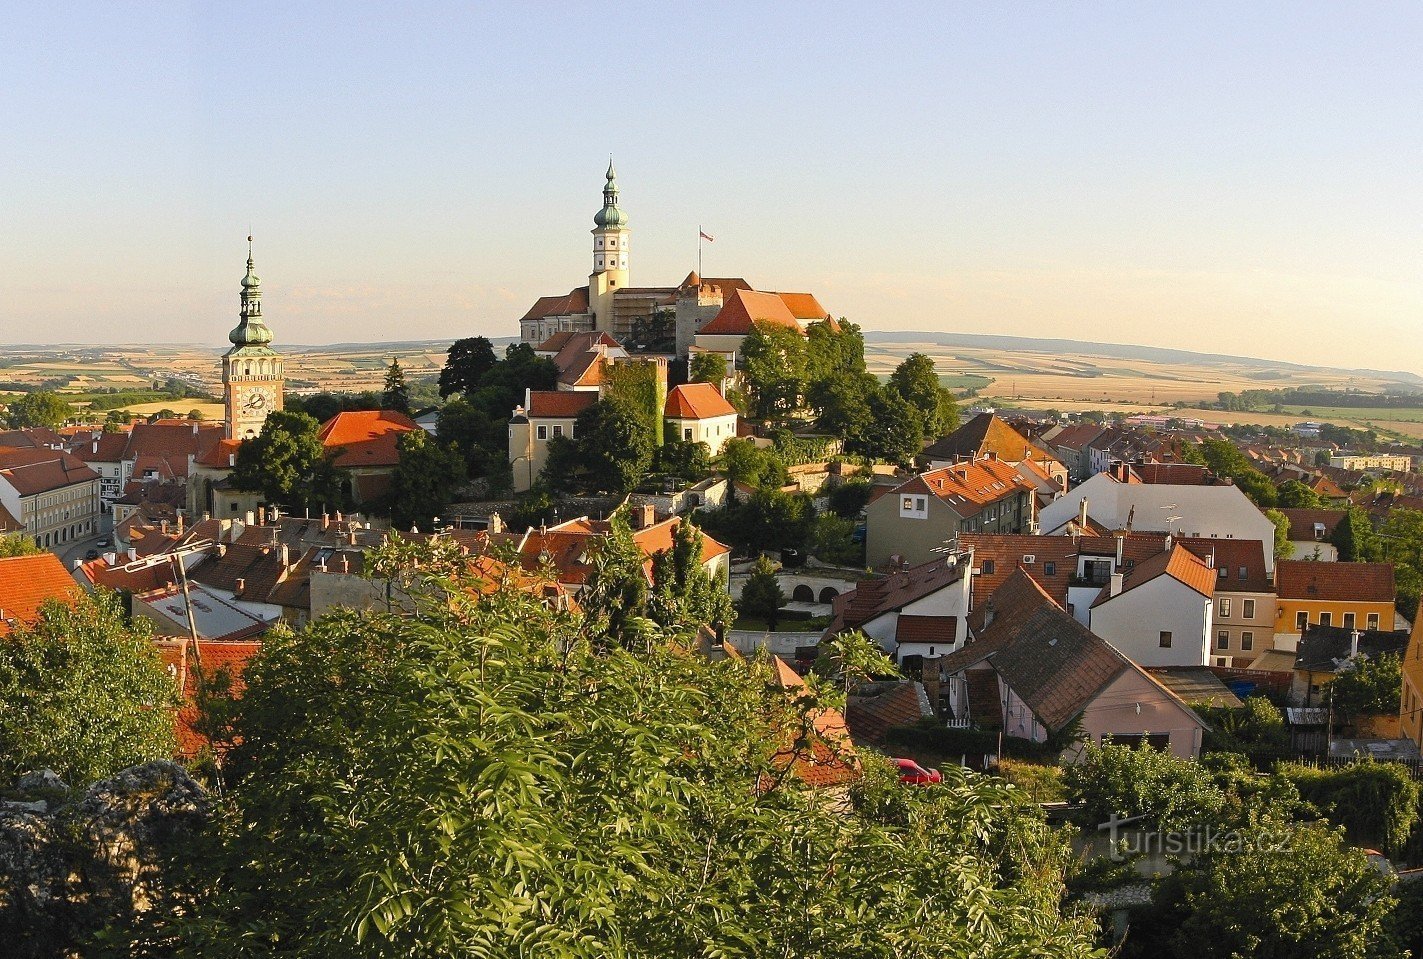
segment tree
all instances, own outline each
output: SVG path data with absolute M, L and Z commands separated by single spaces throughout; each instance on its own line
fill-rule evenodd
M 853 537 L 856 524 L 855 520 L 841 517 L 833 513 L 825 513 L 816 517 L 812 531 L 810 549 L 811 554 L 821 561 L 835 565 L 851 567 L 860 567 L 864 565 L 864 547 L 862 542 L 856 542 Z
M 1290 538 L 1291 526 L 1289 519 L 1281 511 L 1274 509 L 1265 509 L 1264 514 L 1275 526 L 1273 545 L 1273 555 L 1276 562 L 1289 559 L 1293 556 L 1294 547 Z
M 645 566 L 646 558 L 634 538 L 631 528 L 621 513 L 615 513 L 611 519 L 609 532 L 596 540 L 589 550 L 589 572 L 579 595 L 579 602 L 584 611 L 585 634 L 606 642 L 626 641 L 632 638 L 629 628 L 634 621 L 648 617 L 649 583 Z
M 693 354 L 689 362 L 689 369 L 688 373 L 689 381 L 695 383 L 709 383 L 719 387 L 724 382 L 728 375 L 726 358 L 724 354 L 713 352 L 698 352 Z
M 684 629 L 695 632 L 696 627 L 704 625 L 719 634 L 730 624 L 734 616 L 734 607 L 723 577 L 709 573 L 704 565 L 704 544 L 702 531 L 689 520 L 683 519 L 677 525 L 671 547 L 654 555 L 652 565 L 652 589 L 649 600 L 649 617 L 668 630 Z
M 1372 562 L 1381 558 L 1381 549 L 1378 537 L 1372 526 L 1367 513 L 1359 506 L 1351 505 L 1346 507 L 1345 514 L 1335 527 L 1329 538 L 1329 542 L 1337 548 L 1340 562 Z
M 1038 814 L 991 780 L 945 769 L 945 783 L 933 789 L 904 789 L 886 763 L 865 752 L 860 782 L 838 802 L 789 774 L 792 762 L 837 755 L 813 723 L 832 691 L 811 678 L 800 696 L 787 695 L 767 661 L 746 657 L 709 662 L 654 634 L 634 650 L 589 642 L 577 618 L 520 589 L 484 591 L 442 581 L 411 616 L 340 610 L 299 632 L 274 636 L 247 669 L 238 744 L 229 761 L 229 812 L 209 853 L 198 859 L 200 899 L 169 927 L 171 953 L 219 959 L 276 951 L 293 959 L 532 955 L 563 959 L 688 956 L 939 956 L 947 943 L 972 942 L 977 959 L 1041 956 L 1075 959 L 1093 954 L 1091 921 L 1064 917 L 1060 902 L 1065 846 Z
M 10 534 L 0 535 L 0 557 L 11 557 L 33 555 L 37 555 L 43 552 L 32 538 L 22 533 L 12 533 Z
M 652 467 L 655 471 L 694 481 L 706 477 L 711 471 L 711 454 L 709 445 L 703 441 L 691 442 L 674 436 L 657 449 Z
M 781 609 L 787 601 L 776 576 L 775 568 L 768 558 L 760 556 L 753 565 L 749 576 L 743 587 L 737 606 L 741 616 L 760 618 L 765 621 L 769 629 L 774 631 L 779 623 Z
M 1150 825 L 1166 830 L 1177 830 L 1210 823 L 1225 806 L 1225 794 L 1212 780 L 1209 770 L 1194 761 L 1177 759 L 1168 752 L 1153 749 L 1144 742 L 1137 748 L 1120 745 L 1087 745 L 1082 756 L 1065 770 L 1064 780 L 1072 801 L 1083 803 L 1083 824 L 1096 825 L 1115 815 L 1120 817 L 1145 816 Z
M 1277 494 L 1274 486 L 1265 475 L 1256 468 L 1239 448 L 1226 439 L 1207 439 L 1202 442 L 1200 451 L 1206 465 L 1219 476 L 1230 479 L 1259 507 L 1264 508 L 1276 505 Z
M 8 426 L 13 429 L 38 428 L 57 429 L 74 415 L 73 407 L 57 393 L 47 390 L 35 390 L 10 400 L 6 409 Z
M 398 359 L 393 357 L 385 375 L 382 397 L 382 407 L 406 414 L 410 413 L 410 402 L 409 389 L 406 383 L 404 372 L 399 363 Z
M 549 455 L 541 476 L 555 490 L 584 489 L 623 493 L 631 491 L 648 471 L 655 449 L 652 430 L 646 419 L 618 402 L 606 399 L 593 404 L 579 414 L 574 424 L 574 438 L 559 437 L 550 442 Z
M 1380 715 L 1397 714 L 1400 708 L 1402 685 L 1401 661 L 1397 655 L 1385 653 L 1374 657 L 1358 658 L 1352 661 L 1352 668 L 1341 669 L 1328 687 L 1335 711 L 1343 717 L 1352 718 L 1362 714 Z
M 393 523 L 400 528 L 416 527 L 427 530 L 433 528 L 433 518 L 439 515 L 451 501 L 455 490 L 466 480 L 465 463 L 456 447 L 439 443 L 429 438 L 424 429 L 418 429 L 403 434 L 397 441 L 398 461 L 393 478 L 391 503 Z
M 799 331 L 782 326 L 758 322 L 752 331 L 742 340 L 743 377 L 751 392 L 755 415 L 764 418 L 783 416 L 797 410 L 806 387 L 806 339 Z
M 1325 501 L 1312 488 L 1297 480 L 1288 480 L 1278 486 L 1277 505 L 1281 508 L 1307 508 L 1314 509 L 1325 508 Z
M 919 414 L 922 439 L 930 439 L 950 433 L 959 427 L 959 413 L 951 392 L 942 387 L 933 359 L 917 351 L 901 362 L 891 374 L 888 386 L 908 403 Z
M 829 496 L 829 507 L 836 515 L 849 519 L 857 519 L 867 504 L 872 491 L 871 483 L 856 479 L 838 485 L 831 490 Z
M 779 488 L 787 482 L 788 472 L 772 449 L 758 447 L 752 439 L 732 438 L 724 444 L 721 456 L 722 469 L 731 484 L 739 483 L 758 488 L 762 487 Z
M 866 372 L 824 379 L 811 384 L 807 394 L 807 402 L 816 414 L 816 426 L 820 431 L 841 437 L 849 449 L 857 451 L 870 444 L 875 425 L 870 399 L 883 391 L 876 377 Z
M 439 376 L 439 394 L 443 400 L 456 393 L 469 394 L 478 388 L 486 374 L 495 366 L 497 359 L 490 341 L 487 337 L 477 336 L 457 340 L 448 348 L 446 361 Z
M 452 443 L 459 449 L 465 460 L 467 474 L 471 477 L 486 476 L 494 466 L 507 462 L 507 424 L 490 417 L 485 411 L 474 406 L 462 398 L 455 398 L 441 407 L 437 416 L 437 435 L 442 443 Z
M 807 361 L 806 374 L 808 385 L 813 385 L 844 377 L 852 377 L 865 372 L 864 339 L 859 326 L 842 319 L 836 325 L 823 320 L 810 323 L 806 328 Z
M 337 505 L 341 502 L 339 481 L 318 435 L 320 426 L 310 415 L 286 411 L 273 411 L 267 416 L 260 435 L 239 445 L 232 481 L 238 489 L 262 493 L 269 503 L 316 508 Z
M 926 417 L 908 400 L 893 389 L 881 389 L 868 399 L 873 428 L 860 444 L 857 452 L 901 466 L 908 466 L 923 449 L 923 439 L 926 434 L 924 424 Z
M 127 625 L 121 603 L 114 594 L 102 592 L 79 598 L 71 605 L 55 601 L 45 603 L 33 625 L 20 625 L 0 643 L 0 781 L 11 782 L 19 773 L 51 767 L 71 784 L 87 784 L 138 763 L 174 755 L 173 709 L 178 705 L 176 685 L 163 666 L 143 620 Z

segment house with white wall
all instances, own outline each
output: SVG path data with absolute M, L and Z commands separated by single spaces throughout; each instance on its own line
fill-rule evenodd
M 861 580 L 855 588 L 834 598 L 832 602 L 832 621 L 822 637 L 826 639 L 846 630 L 858 629 L 877 642 L 885 652 L 901 664 L 909 657 L 937 658 L 960 648 L 968 637 L 967 623 L 970 609 L 971 554 L 963 553 L 947 556 L 885 576 Z
M 1199 666 L 1209 664 L 1216 571 L 1210 564 L 1168 537 L 1164 550 L 1125 573 L 1112 573 L 1107 586 L 1089 608 L 1090 631 L 1108 642 L 1140 666 Z
M 712 383 L 693 383 L 674 387 L 668 394 L 664 405 L 665 437 L 669 441 L 674 437 L 688 443 L 702 442 L 707 444 L 712 455 L 718 455 L 728 440 L 736 437 L 738 413 Z

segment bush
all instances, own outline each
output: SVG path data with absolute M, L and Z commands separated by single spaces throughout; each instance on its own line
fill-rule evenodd
M 1275 772 L 1298 788 L 1300 796 L 1336 824 L 1342 826 L 1355 841 L 1380 845 L 1387 853 L 1402 850 L 1419 818 L 1420 786 L 1401 764 L 1365 759 L 1342 767 L 1321 769 L 1296 763 L 1280 763 Z
M 999 761 L 997 774 L 1022 790 L 1027 800 L 1034 803 L 1060 802 L 1066 800 L 1067 794 L 1061 767 L 1004 758 Z

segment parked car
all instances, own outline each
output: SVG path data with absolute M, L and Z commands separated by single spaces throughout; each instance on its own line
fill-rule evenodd
M 97 547 L 101 549 L 107 548 L 111 546 L 111 540 L 108 538 L 101 538 L 97 543 Z
M 84 556 L 85 561 L 90 561 L 99 559 L 101 555 L 98 549 L 92 549 L 87 550 Z
M 926 769 L 911 759 L 903 758 L 897 758 L 893 760 L 898 766 L 901 783 L 919 785 L 928 785 L 942 782 L 942 774 L 936 769 Z

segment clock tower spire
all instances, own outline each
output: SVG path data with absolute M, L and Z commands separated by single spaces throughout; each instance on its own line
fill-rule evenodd
M 251 238 L 250 234 L 246 274 L 241 280 L 239 324 L 228 334 L 232 346 L 222 358 L 226 436 L 231 439 L 249 439 L 259 434 L 269 412 L 283 408 L 284 371 L 282 357 L 269 347 L 274 336 L 262 318 L 260 280 L 255 273 Z
M 627 287 L 629 282 L 629 246 L 630 234 L 627 215 L 618 205 L 619 193 L 614 166 L 610 157 L 603 189 L 603 206 L 595 215 L 593 262 L 594 269 L 589 279 L 589 299 L 596 330 L 614 332 L 614 298 L 617 290 Z

